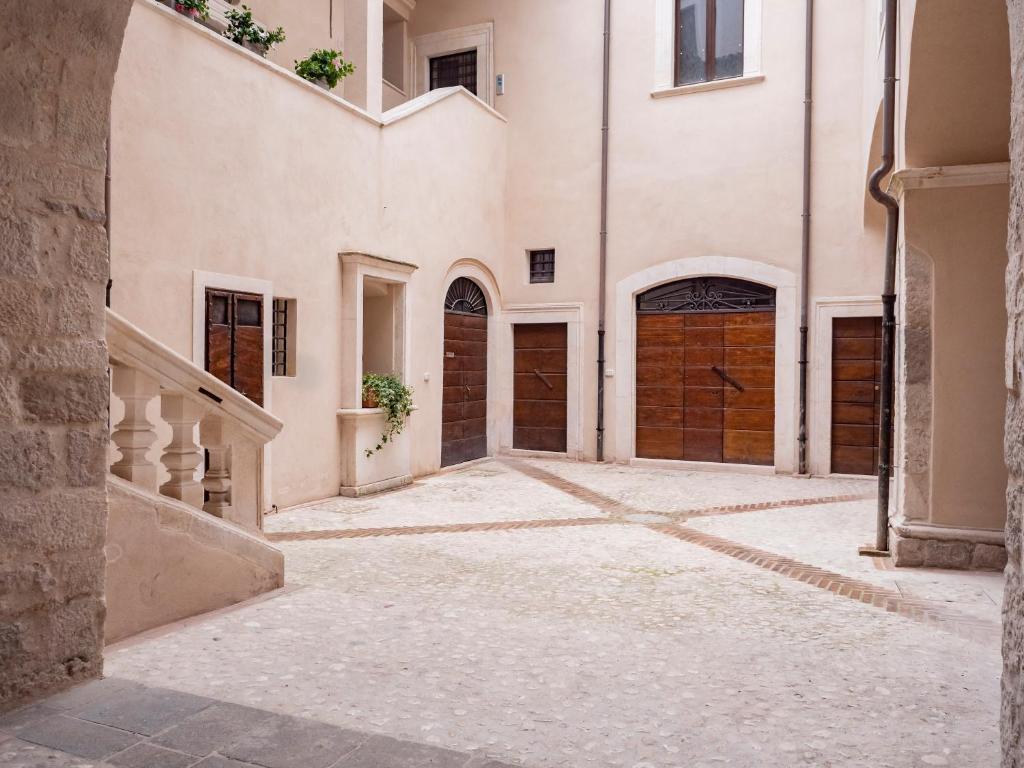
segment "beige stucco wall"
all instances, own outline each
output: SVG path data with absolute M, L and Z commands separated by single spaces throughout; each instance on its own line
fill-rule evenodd
M 612 26 L 611 137 L 608 297 L 608 367 L 616 370 L 614 335 L 617 324 L 630 322 L 614 315 L 615 283 L 652 265 L 688 257 L 735 256 L 799 271 L 800 249 L 804 50 L 794 42 L 794 30 L 803 30 L 803 4 L 768 0 L 763 8 L 763 83 L 725 90 L 655 99 L 656 3 L 614 4 Z M 438 0 L 417 6 L 410 29 L 411 37 L 493 20 L 495 72 L 506 75 L 506 91 L 494 105 L 509 121 L 508 206 L 500 281 L 504 298 L 508 303 L 586 302 L 582 413 L 584 456 L 594 458 L 596 415 L 596 312 L 600 171 L 602 5 L 576 0 L 554 3 L 531 0 L 521 2 Z M 881 231 L 864 231 L 863 78 L 865 12 L 855 3 L 820 3 L 817 7 L 812 296 L 868 295 L 880 292 Z M 525 251 L 555 246 L 558 260 L 555 284 L 529 285 Z M 615 402 L 607 395 L 606 456 L 625 461 L 629 456 L 615 455 Z
M 274 295 L 296 298 L 299 318 L 296 376 L 271 379 L 269 409 L 287 425 L 271 446 L 271 503 L 282 506 L 337 494 L 340 482 L 339 430 L 336 415 L 343 383 L 339 357 L 343 346 L 340 251 L 363 251 L 422 265 L 409 296 L 410 355 L 405 368 L 417 391 L 418 423 L 427 424 L 425 457 L 437 453 L 432 444 L 440 421 L 441 341 L 440 330 L 443 275 L 456 260 L 470 258 L 495 265 L 501 241 L 504 186 L 504 122 L 462 93 L 386 127 L 148 1 L 135 2 L 115 91 L 113 122 L 113 308 L 184 356 L 193 357 L 193 270 L 271 281 Z M 427 457 L 416 464 L 419 474 L 437 467 Z
M 107 508 L 104 490 L 107 401 L 106 350 L 104 340 L 103 295 L 109 265 L 103 211 L 104 147 L 112 82 L 129 7 L 127 0 L 54 0 L 48 3 L 3 3 L 0 12 L 0 246 L 0 542 L 0 712 L 101 674 L 104 595 L 102 550 Z
M 1009 331 L 1006 350 L 1008 400 L 1006 422 L 1005 453 L 1010 476 L 1007 496 L 1008 516 L 1006 530 L 1008 562 L 1004 609 L 1001 739 L 1003 768 L 1019 768 L 1024 765 L 1024 680 L 1021 675 L 1024 664 L 1024 580 L 1022 576 L 1022 513 L 1024 509 L 1024 405 L 1021 398 L 1021 388 L 1024 381 L 1024 0 L 1008 0 L 1012 54 L 1011 61 L 1013 80 L 1011 143 L 1012 176 L 1008 242 L 1008 267 L 1006 277 L 1006 304 L 1009 321 Z
M 931 260 L 932 280 L 930 346 L 931 401 L 930 452 L 930 505 L 906 510 L 912 519 L 923 513 L 925 521 L 948 526 L 1001 529 L 1005 520 L 1006 471 L 1002 458 L 1004 408 L 1003 357 L 1006 329 L 1006 312 L 1000 300 L 1006 266 L 1007 187 L 1001 184 L 981 187 L 914 190 L 904 196 L 906 246 Z M 910 336 L 911 346 L 929 339 Z M 909 435 L 912 440 L 929 438 L 927 433 Z M 909 355 L 919 357 L 917 351 L 911 348 Z M 930 364 L 927 355 L 921 363 Z
M 284 554 L 254 534 L 248 533 L 178 501 L 149 493 L 111 475 L 107 481 L 109 508 L 106 542 L 106 593 L 107 611 L 103 637 L 108 644 L 161 625 L 249 599 L 284 584 Z
M 905 95 L 903 164 L 907 167 L 973 164 L 1006 161 L 1009 136 L 1009 103 L 1007 97 L 1010 86 L 1008 27 L 1005 0 L 926 0 L 907 5 L 903 15 L 904 34 L 913 36 L 904 47 L 902 85 Z
M 298 298 L 300 323 L 297 376 L 273 381 L 271 409 L 287 426 L 272 446 L 271 502 L 281 506 L 337 492 L 339 462 L 335 410 L 342 382 L 336 355 L 342 344 L 338 251 L 363 251 L 418 264 L 408 292 L 409 340 L 404 370 L 420 408 L 410 425 L 415 475 L 436 470 L 440 455 L 442 300 L 455 268 L 480 277 L 495 312 L 508 305 L 582 306 L 581 456 L 595 457 L 596 341 L 600 113 L 601 8 L 576 0 L 559 4 L 435 1 L 416 6 L 409 36 L 493 21 L 495 72 L 506 75 L 506 92 L 494 105 L 507 122 L 460 94 L 381 128 L 141 0 L 134 11 L 114 113 L 114 210 L 114 308 L 185 354 L 192 350 L 191 271 L 202 270 L 271 281 L 275 294 Z M 802 6 L 767 0 L 761 34 L 763 82 L 726 90 L 654 99 L 656 37 L 655 5 L 616 9 L 613 34 L 607 368 L 616 370 L 615 334 L 629 328 L 632 314 L 616 317 L 615 283 L 652 266 L 693 257 L 735 257 L 783 269 L 792 282 L 799 271 L 804 51 L 790 40 L 803 23 Z M 867 17 L 862 8 L 826 3 L 817 18 L 812 298 L 877 294 L 880 282 L 879 230 L 864 228 L 864 66 Z M 526 251 L 556 247 L 559 261 L 554 285 L 529 285 Z M 606 458 L 628 461 L 630 451 L 615 448 L 615 397 L 606 397 Z M 510 404 L 491 395 L 491 430 L 497 431 L 510 415 Z M 492 331 L 495 357 L 506 320 L 495 315 Z M 501 391 L 500 359 L 491 360 L 493 392 Z M 778 450 L 795 455 L 795 442 Z

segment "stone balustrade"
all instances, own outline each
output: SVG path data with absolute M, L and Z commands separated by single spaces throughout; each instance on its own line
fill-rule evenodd
M 113 427 L 111 440 L 120 455 L 110 466 L 111 473 L 147 491 L 173 498 L 210 514 L 248 528 L 261 528 L 265 500 L 261 489 L 262 448 L 280 432 L 283 423 L 239 393 L 108 309 L 107 314 L 107 340 L 111 370 L 112 396 L 123 404 L 123 416 Z M 158 431 L 170 434 L 157 463 L 153 449 L 159 439 Z M 161 427 L 150 419 L 156 415 L 151 405 L 158 397 Z M 242 477 L 248 482 L 244 494 L 239 486 Z

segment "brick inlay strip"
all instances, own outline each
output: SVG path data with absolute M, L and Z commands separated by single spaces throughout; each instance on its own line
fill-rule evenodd
M 674 511 L 642 510 L 587 488 L 541 468 L 517 459 L 501 458 L 501 462 L 521 473 L 589 504 L 608 514 L 622 516 L 641 514 L 654 514 L 682 521 L 694 517 L 712 516 L 779 509 L 868 500 L 875 499 L 875 495 L 852 494 L 725 505 Z
M 608 518 L 587 518 L 525 520 L 422 526 L 401 526 L 397 527 L 291 531 L 267 533 L 266 538 L 272 542 L 305 541 L 383 537 L 426 534 L 478 532 L 587 526 L 600 525 L 621 525 L 625 521 Z
M 980 636 L 988 638 L 998 635 L 999 623 L 971 617 L 949 610 L 934 602 L 904 597 L 899 591 L 803 563 L 788 557 L 734 542 L 693 528 L 671 524 L 647 524 L 647 528 L 776 573 L 847 598 L 974 639 Z

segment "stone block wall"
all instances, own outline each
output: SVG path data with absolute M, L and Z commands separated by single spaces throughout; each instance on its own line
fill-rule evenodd
M 108 399 L 103 307 L 109 265 L 105 227 L 104 178 L 110 95 L 131 0 L 49 0 L 0 3 L 0 224 L 0 711 L 101 673 L 102 665 L 104 555 L 107 503 L 104 486 Z
M 1007 406 L 1005 441 L 1006 460 L 1010 475 L 1007 497 L 1008 514 L 1006 536 L 1008 561 L 1006 590 L 1004 603 L 1002 705 L 1002 764 L 1004 768 L 1022 768 L 1024 764 L 1024 692 L 1022 674 L 1024 659 L 1024 577 L 1022 573 L 1022 517 L 1024 513 L 1024 393 L 1024 252 L 1024 0 L 1008 0 L 1013 90 L 1011 117 L 1011 193 L 1008 241 L 1007 296 L 1008 323 L 1007 348 L 1007 383 L 1012 386 Z

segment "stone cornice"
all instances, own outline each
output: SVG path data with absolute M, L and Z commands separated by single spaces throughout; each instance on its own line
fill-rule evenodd
M 902 197 L 905 192 L 913 190 L 986 186 L 1004 184 L 1008 184 L 1010 176 L 1010 164 L 1006 162 L 996 163 L 916 168 L 907 168 L 893 174 L 889 186 L 890 193 L 897 197 Z
M 342 264 L 360 264 L 390 271 L 406 274 L 410 274 L 418 269 L 418 265 L 410 263 L 356 251 L 347 251 L 339 254 Z

